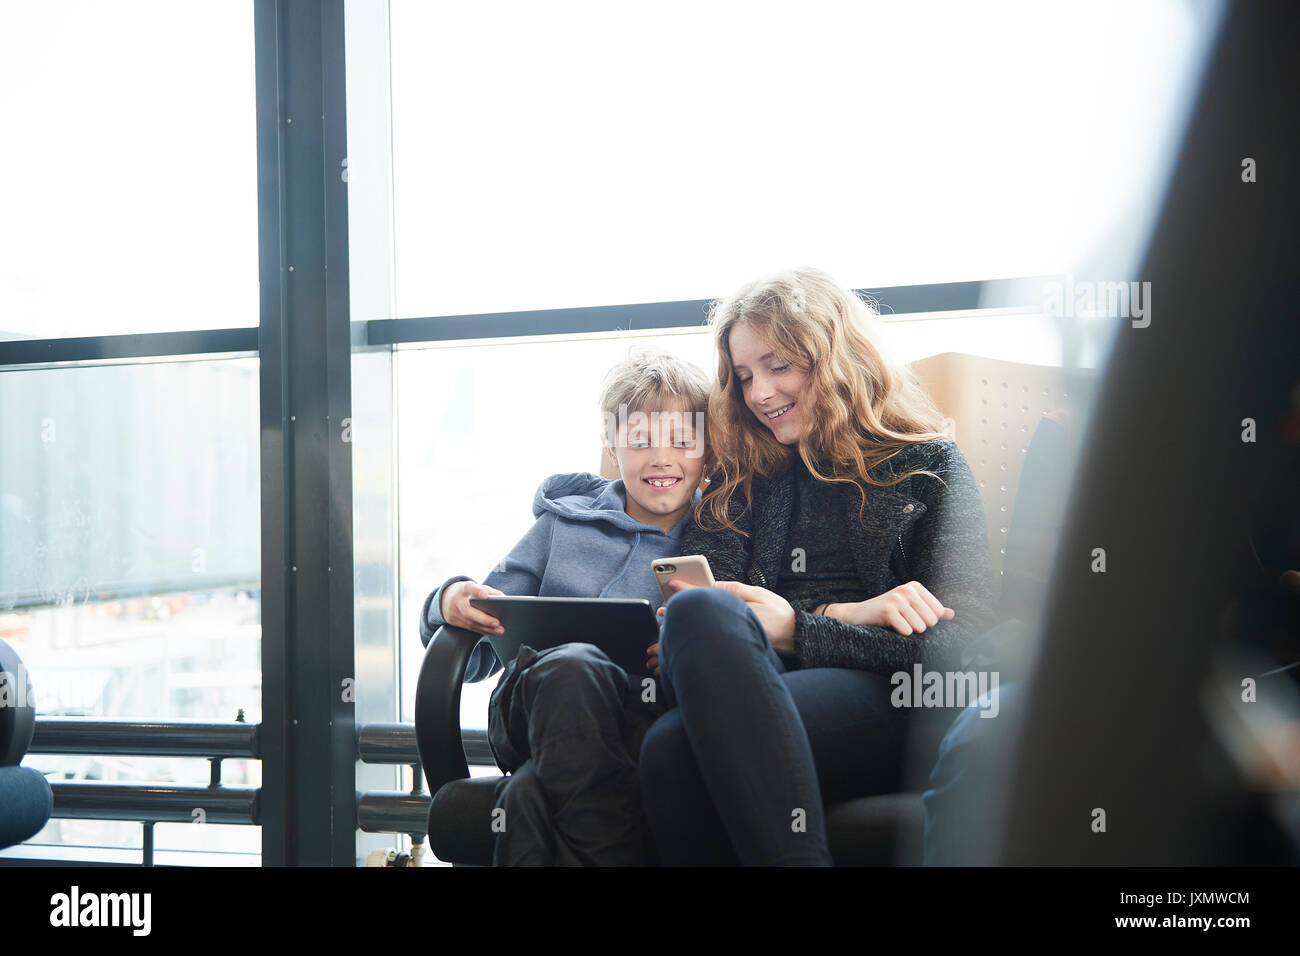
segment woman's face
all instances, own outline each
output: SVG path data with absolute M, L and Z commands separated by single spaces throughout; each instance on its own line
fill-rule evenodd
M 807 372 L 796 368 L 777 357 L 772 347 L 761 338 L 747 322 L 737 322 L 729 334 L 728 345 L 731 356 L 733 373 L 740 384 L 745 404 L 782 444 L 795 444 L 804 432 L 803 410 L 801 403 Z

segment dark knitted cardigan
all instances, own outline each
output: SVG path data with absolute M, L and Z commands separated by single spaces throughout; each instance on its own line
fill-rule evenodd
M 994 624 L 995 592 L 981 496 L 966 460 L 950 438 L 910 445 L 872 472 L 872 478 L 890 477 L 920 469 L 932 472 L 942 480 L 915 474 L 888 488 L 858 482 L 867 492 L 866 506 L 859 521 L 860 493 L 845 485 L 845 513 L 809 516 L 816 534 L 847 535 L 864 591 L 873 597 L 914 579 L 955 612 L 955 617 L 905 637 L 890 628 L 854 625 L 811 613 L 822 602 L 805 598 L 795 603 L 795 658 L 786 663 L 800 668 L 845 667 L 890 674 L 909 670 L 918 661 L 928 670 L 959 670 L 962 647 Z M 754 476 L 752 510 L 745 509 L 743 491 L 738 489 L 730 501 L 730 517 L 747 536 L 726 529 L 705 531 L 694 520 L 687 525 L 681 553 L 705 555 L 717 580 L 735 580 L 773 589 L 783 562 L 791 560 L 788 541 L 795 493 L 793 467 L 770 479 Z M 712 529 L 717 525 L 706 512 L 700 518 Z

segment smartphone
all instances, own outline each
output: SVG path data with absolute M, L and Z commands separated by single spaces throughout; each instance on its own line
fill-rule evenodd
M 669 581 L 675 578 L 683 580 L 697 586 L 713 586 L 715 582 L 707 559 L 701 555 L 693 555 L 656 559 L 651 565 L 661 593 L 666 602 L 675 592 L 669 586 Z

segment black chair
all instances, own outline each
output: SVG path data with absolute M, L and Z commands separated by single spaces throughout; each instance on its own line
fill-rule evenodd
M 460 696 L 462 680 L 472 651 L 481 635 L 445 625 L 437 631 L 427 647 L 417 683 L 415 721 L 418 748 L 432 799 L 428 823 L 429 849 L 438 859 L 456 864 L 491 865 L 493 849 L 491 817 L 501 776 L 470 778 L 460 727 Z M 923 814 L 919 791 L 861 798 L 827 806 L 826 819 L 829 839 L 836 862 L 841 865 L 902 863 L 914 864 L 920 861 Z

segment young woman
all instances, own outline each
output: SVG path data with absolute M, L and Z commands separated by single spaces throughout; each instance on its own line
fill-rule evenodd
M 872 336 L 873 309 L 820 271 L 802 268 L 752 282 L 714 308 L 711 318 L 719 358 L 718 379 L 709 405 L 709 429 L 717 464 L 681 551 L 706 555 L 718 582 L 717 588 L 689 588 L 681 581 L 667 605 L 659 642 L 649 649 L 671 709 L 651 726 L 641 748 L 641 788 L 660 859 L 665 864 L 829 864 L 822 804 L 898 789 L 913 712 L 892 702 L 895 672 L 958 670 L 961 647 L 992 624 L 994 587 L 981 497 L 969 468 L 932 404 L 908 372 L 888 363 Z

